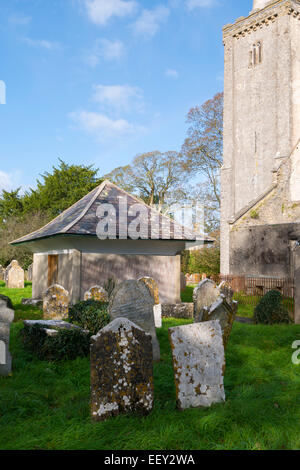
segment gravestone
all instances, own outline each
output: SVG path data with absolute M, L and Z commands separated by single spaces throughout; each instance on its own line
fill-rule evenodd
M 8 308 L 6 300 L 0 299 L 0 376 L 7 376 L 11 374 L 12 368 L 12 360 L 11 355 L 9 350 L 10 330 L 10 325 L 14 319 L 14 311 Z
M 69 304 L 70 300 L 68 291 L 61 286 L 56 284 L 49 287 L 43 296 L 43 318 L 46 320 L 62 320 L 68 318 L 69 308 Z
M 6 270 L 5 278 L 6 282 L 6 287 L 12 289 L 24 289 L 24 271 L 17 261 L 13 260 Z
M 110 299 L 108 312 L 112 320 L 121 317 L 127 318 L 136 324 L 146 332 L 151 334 L 153 350 L 153 357 L 155 361 L 160 360 L 160 349 L 156 334 L 153 309 L 154 301 L 149 289 L 143 282 L 133 280 L 129 280 L 118 284 L 114 290 Z
M 143 277 L 138 280 L 138 281 L 143 282 L 148 288 L 153 298 L 155 303 L 153 308 L 155 327 L 157 328 L 161 328 L 162 326 L 162 305 L 160 304 L 159 297 L 159 291 L 158 286 L 155 280 L 149 277 Z
M 169 338 L 171 343 L 175 380 L 177 404 L 178 408 L 183 410 L 188 408 L 209 407 L 213 404 L 225 401 L 224 381 L 225 365 L 225 355 L 221 327 L 219 321 L 212 321 L 210 322 L 200 323 L 171 328 L 169 330 Z
M 232 304 L 228 303 L 226 298 L 222 293 L 217 300 L 210 306 L 203 309 L 203 313 L 202 322 L 206 322 L 214 320 L 219 320 L 222 331 L 224 345 L 225 349 L 229 340 L 232 329 L 236 316 L 238 307 L 238 303 L 232 300 L 231 303 Z
M 0 281 L 4 281 L 5 279 L 5 268 L 2 267 L 4 266 L 0 265 Z
M 85 301 L 93 299 L 93 300 L 101 302 L 108 302 L 108 294 L 104 288 L 100 286 L 93 286 L 85 293 L 84 298 Z
M 138 280 L 138 281 L 143 282 L 148 288 L 154 300 L 155 305 L 157 305 L 160 303 L 159 298 L 159 291 L 158 286 L 155 280 L 149 277 L 143 277 Z
M 225 281 L 224 281 L 219 285 L 219 289 L 220 293 L 224 295 L 228 303 L 231 305 L 233 304 L 234 291 L 230 285 L 230 284 Z
M 153 406 L 154 393 L 153 386 L 153 364 L 151 336 L 144 331 L 138 326 L 125 318 L 117 318 L 104 328 L 95 336 L 91 337 L 91 415 L 94 420 L 101 421 L 118 414 L 138 411 L 146 414 L 150 412 Z
M 203 317 L 204 308 L 206 308 L 213 304 L 217 300 L 220 295 L 220 291 L 216 285 L 211 279 L 206 279 L 199 283 L 199 284 L 194 290 L 193 296 L 194 306 L 194 318 L 195 322 L 201 322 Z

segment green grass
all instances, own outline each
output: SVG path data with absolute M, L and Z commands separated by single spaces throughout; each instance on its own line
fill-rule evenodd
M 214 406 L 210 409 L 192 409 L 182 412 L 176 409 L 173 373 L 168 334 L 168 327 L 190 323 L 186 320 L 165 319 L 163 323 L 163 328 L 157 331 L 161 349 L 162 361 L 154 366 L 155 404 L 153 411 L 146 417 L 136 415 L 120 416 L 102 423 L 93 423 L 90 418 L 89 407 L 90 383 L 88 358 L 56 363 L 40 362 L 23 349 L 18 336 L 23 322 L 18 321 L 12 325 L 11 346 L 13 357 L 13 376 L 8 378 L 0 378 L 0 449 L 70 449 L 139 450 L 249 449 L 300 449 L 300 367 L 291 364 L 292 342 L 300 339 L 300 326 L 258 326 L 235 323 L 226 354 L 227 367 L 225 377 L 226 403 Z M 18 297 L 15 293 L 15 304 L 19 308 Z M 39 313 L 31 311 L 29 315 L 35 317 Z

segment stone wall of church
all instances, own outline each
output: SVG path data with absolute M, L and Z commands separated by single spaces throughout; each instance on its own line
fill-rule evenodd
M 224 162 L 221 174 L 221 197 L 222 201 L 221 216 L 221 271 L 226 275 L 230 270 L 230 229 L 228 220 L 265 192 L 272 184 L 274 170 L 291 155 L 300 137 L 300 116 L 298 100 L 300 93 L 300 50 L 299 46 L 300 34 L 300 4 L 299 0 L 278 2 L 274 0 L 263 10 L 254 11 L 248 18 L 240 18 L 232 25 L 224 26 L 225 65 L 224 102 Z M 299 179 L 300 154 L 295 151 L 294 158 L 294 171 L 289 192 L 288 199 L 295 203 L 300 200 Z M 272 223 L 277 223 L 275 214 L 270 214 L 268 220 Z M 284 211 L 288 204 L 282 200 L 281 205 Z

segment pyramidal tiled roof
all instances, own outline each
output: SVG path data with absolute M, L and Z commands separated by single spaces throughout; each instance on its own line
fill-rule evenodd
M 183 230 L 180 224 L 173 221 L 168 217 L 161 214 L 140 200 L 121 189 L 106 179 L 101 185 L 96 188 L 39 230 L 11 242 L 14 245 L 31 242 L 42 239 L 60 235 L 80 235 L 97 236 L 96 230 L 100 220 L 96 213 L 100 204 L 112 204 L 116 212 L 116 238 L 123 234 L 126 227 L 119 226 L 119 202 L 121 197 L 124 202 L 126 196 L 128 211 L 131 206 L 137 204 L 141 204 L 147 209 L 145 219 L 145 223 L 148 227 L 148 237 L 163 240 L 179 240 L 192 242 L 196 240 L 196 234 L 192 231 L 186 228 Z M 128 216 L 127 212 L 127 220 L 122 220 L 122 224 L 128 224 L 137 217 L 135 216 Z M 153 231 L 153 226 L 150 221 L 156 218 L 160 222 L 154 226 L 158 227 Z M 164 228 L 170 226 L 170 236 L 166 239 Z M 203 241 L 209 243 L 215 240 L 203 235 Z

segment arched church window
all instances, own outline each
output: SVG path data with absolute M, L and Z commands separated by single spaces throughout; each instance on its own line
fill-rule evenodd
M 251 51 L 250 49 L 249 58 L 249 67 L 254 67 L 259 64 L 262 63 L 262 45 L 261 41 L 257 41 L 259 42 L 253 44 Z

